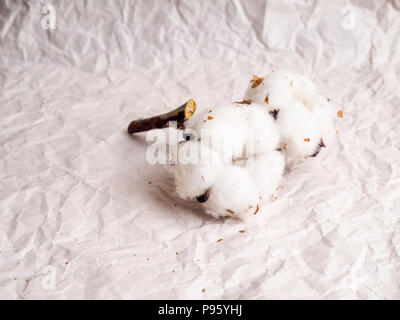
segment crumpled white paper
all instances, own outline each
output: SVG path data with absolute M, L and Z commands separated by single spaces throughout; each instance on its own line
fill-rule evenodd
M 23 299 L 45 298 L 70 299 L 190 298 L 195 299 L 369 299 L 400 299 L 400 40 L 400 6 L 398 1 L 198 1 L 0 1 L 0 298 Z M 178 200 L 174 194 L 172 177 L 164 167 L 147 165 L 145 135 L 130 138 L 124 131 L 131 120 L 167 111 L 194 97 L 199 109 L 240 100 L 252 74 L 262 74 L 271 69 L 288 69 L 305 74 L 318 84 L 322 92 L 343 108 L 343 118 L 338 124 L 337 145 L 328 146 L 326 152 L 287 173 L 276 201 L 261 208 L 253 223 L 246 224 L 231 220 L 215 220 L 205 215 L 196 207 Z M 50 10 L 49 4 L 55 11 L 55 29 L 51 29 Z

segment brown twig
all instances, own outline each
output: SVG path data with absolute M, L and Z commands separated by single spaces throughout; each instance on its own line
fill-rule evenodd
M 170 121 L 176 121 L 179 129 L 184 127 L 184 121 L 189 119 L 195 111 L 196 107 L 194 100 L 191 99 L 184 104 L 178 108 L 170 112 L 152 117 L 144 119 L 139 119 L 131 122 L 128 128 L 128 133 L 132 134 L 140 132 L 168 127 Z

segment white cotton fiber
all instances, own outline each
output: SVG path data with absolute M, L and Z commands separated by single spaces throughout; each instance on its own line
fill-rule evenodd
M 290 107 L 279 111 L 279 113 L 276 122 L 280 131 L 283 143 L 286 144 L 286 154 L 289 161 L 300 157 L 305 157 L 313 155 L 318 147 L 321 139 L 321 130 L 320 125 L 316 117 L 301 104 L 298 102 L 290 105 Z
M 210 146 L 213 150 L 217 152 L 226 164 L 230 164 L 233 158 L 242 157 L 245 149 L 248 133 L 248 127 L 246 119 L 246 114 L 243 107 L 234 108 L 231 105 L 208 109 L 205 112 L 201 112 L 198 116 L 194 115 L 187 123 L 186 128 L 192 130 L 196 131 L 203 144 Z
M 287 72 L 274 72 L 264 77 L 254 77 L 245 93 L 244 100 L 231 105 L 212 108 L 202 111 L 185 122 L 184 136 L 187 141 L 179 142 L 178 161 L 175 172 L 176 191 L 183 199 L 196 199 L 209 215 L 215 217 L 233 216 L 241 218 L 253 216 L 258 211 L 260 198 L 268 201 L 280 185 L 285 166 L 292 161 L 316 156 L 335 133 L 335 122 L 337 110 L 331 105 L 327 99 L 318 94 L 316 86 L 305 77 Z M 185 153 L 199 149 L 198 154 L 208 155 L 211 161 L 207 163 L 201 162 L 183 163 L 179 159 L 185 159 Z
M 276 124 L 273 118 L 265 108 L 261 106 L 255 104 L 251 104 L 246 107 L 246 113 L 248 129 L 248 134 L 246 144 L 246 150 L 252 154 L 260 154 L 268 152 L 275 150 L 280 142 L 280 135 Z
M 256 103 L 265 107 L 269 107 L 270 111 L 274 106 L 278 106 L 285 105 L 291 103 L 294 99 L 292 92 L 291 81 L 290 74 L 286 72 L 271 72 L 268 76 L 264 77 L 258 77 L 258 82 L 251 81 L 245 93 L 244 98 L 245 100 L 249 100 L 253 103 Z
M 260 194 L 261 198 L 269 200 L 274 193 L 277 189 L 280 183 L 285 166 L 285 158 L 283 152 L 273 151 L 267 153 L 254 156 L 248 159 L 246 166 L 258 189 Z
M 247 169 L 231 165 L 226 167 L 216 181 L 210 191 L 208 200 L 202 204 L 202 205 L 206 212 L 214 217 L 232 216 L 244 219 L 247 215 L 251 215 L 257 213 L 259 204 L 259 192 L 248 170 Z
M 176 191 L 181 198 L 194 200 L 197 197 L 201 195 L 213 186 L 215 181 L 223 170 L 222 161 L 217 153 L 212 150 L 198 141 L 188 141 L 179 145 L 177 163 L 175 167 L 174 175 L 176 187 Z

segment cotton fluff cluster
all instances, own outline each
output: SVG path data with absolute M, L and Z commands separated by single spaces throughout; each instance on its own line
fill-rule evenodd
M 337 110 L 330 105 L 329 100 L 319 94 L 315 85 L 305 77 L 287 72 L 272 72 L 268 77 L 264 78 L 254 77 L 246 91 L 244 99 L 252 103 L 264 106 L 276 119 L 276 123 L 286 150 L 287 162 L 301 158 L 317 155 L 326 142 L 331 141 L 335 131 L 335 126 L 334 122 Z
M 184 199 L 196 199 L 207 213 L 215 217 L 232 216 L 243 218 L 257 213 L 261 199 L 269 199 L 278 187 L 283 173 L 286 162 L 317 155 L 334 130 L 335 109 L 331 107 L 326 99 L 319 95 L 314 85 L 304 77 L 286 72 L 274 72 L 264 78 L 254 77 L 245 93 L 244 100 L 232 105 L 211 108 L 196 114 L 185 123 L 184 138 L 178 145 L 178 162 L 175 169 L 175 181 L 177 194 Z

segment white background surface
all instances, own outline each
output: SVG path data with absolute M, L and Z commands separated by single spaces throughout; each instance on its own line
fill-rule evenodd
M 113 299 L 117 298 L 272 299 L 281 298 L 344 299 L 400 299 L 400 14 L 398 1 L 155 1 L 0 1 L 0 9 L 0 298 Z M 323 93 L 344 109 L 344 117 L 338 124 L 338 143 L 286 174 L 277 200 L 261 208 L 258 217 L 248 224 L 230 220 L 216 220 L 208 217 L 195 207 L 178 200 L 173 191 L 173 182 L 167 169 L 146 164 L 144 137 L 130 138 L 124 131 L 131 120 L 167 111 L 194 97 L 199 109 L 240 100 L 252 75 L 265 73 L 272 68 L 302 72 L 317 83 Z M 41 7 L 49 2 L 56 8 L 56 30 L 43 30 Z M 355 15 L 354 28 L 348 28 L 348 3 Z

